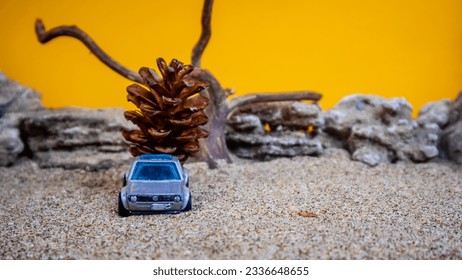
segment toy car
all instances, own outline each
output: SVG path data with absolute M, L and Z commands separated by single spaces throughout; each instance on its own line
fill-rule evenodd
M 124 177 L 124 185 L 119 194 L 119 201 L 118 206 L 119 215 L 125 217 L 134 214 L 167 213 L 177 213 L 191 210 L 191 195 L 189 187 L 189 175 L 186 169 L 182 167 L 178 159 L 174 156 L 166 154 L 144 154 L 135 158 L 129 171 Z

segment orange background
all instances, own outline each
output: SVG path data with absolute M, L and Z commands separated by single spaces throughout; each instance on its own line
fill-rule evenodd
M 406 97 L 417 110 L 426 102 L 443 98 L 454 98 L 462 87 L 462 25 L 460 21 L 462 0 L 392 0 L 384 1 L 362 0 L 338 1 L 329 0 L 315 1 L 289 0 L 283 1 L 251 0 L 215 0 L 212 22 L 212 38 L 202 59 L 202 67 L 210 70 L 220 81 L 223 87 L 235 88 L 236 94 L 304 90 L 318 91 L 324 95 L 321 105 L 326 109 L 336 104 L 342 96 L 354 93 L 372 93 L 387 97 Z M 35 18 L 42 18 L 47 28 L 65 24 L 76 24 L 92 36 L 94 40 L 116 60 L 134 71 L 143 66 L 155 67 L 155 58 L 160 56 L 168 60 L 175 58 L 189 64 L 191 51 L 199 36 L 202 0 L 185 0 L 165 1 L 155 0 L 121 1 L 86 0 L 74 1 L 30 0 L 0 0 L 0 69 L 9 77 L 41 91 L 45 107 L 56 107 L 72 105 L 91 107 L 128 106 L 125 89 L 131 82 L 119 76 L 100 62 L 77 40 L 70 38 L 59 38 L 44 45 L 38 43 L 34 31 Z

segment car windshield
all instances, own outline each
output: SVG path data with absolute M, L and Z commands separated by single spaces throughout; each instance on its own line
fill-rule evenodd
M 175 164 L 172 162 L 138 162 L 136 165 L 131 177 L 132 180 L 154 180 L 152 181 L 161 180 L 180 180 L 180 176 L 177 169 Z

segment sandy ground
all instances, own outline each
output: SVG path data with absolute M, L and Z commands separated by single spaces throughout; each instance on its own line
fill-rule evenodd
M 187 164 L 191 177 L 191 187 L 193 195 L 193 211 L 174 215 L 153 215 L 122 218 L 117 215 L 117 196 L 122 183 L 121 177 L 126 167 L 98 172 L 55 169 L 40 169 L 33 161 L 25 160 L 12 168 L 0 168 L 0 259 L 462 259 L 462 167 L 448 162 L 438 162 L 419 164 L 401 163 L 371 168 L 362 163 L 350 161 L 347 155 L 338 151 L 319 158 L 303 157 L 276 160 L 268 162 L 225 164 L 211 171 L 202 163 Z

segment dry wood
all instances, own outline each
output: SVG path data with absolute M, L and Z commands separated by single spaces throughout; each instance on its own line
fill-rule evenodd
M 193 49 L 192 56 L 192 65 L 198 68 L 200 67 L 202 55 L 208 43 L 211 36 L 211 19 L 213 3 L 213 0 L 205 0 L 204 3 L 202 13 L 202 18 L 201 22 L 202 26 L 202 31 L 200 37 L 198 41 Z
M 191 77 L 209 85 L 208 89 L 202 90 L 201 94 L 209 99 L 209 105 L 204 109 L 209 121 L 204 127 L 210 133 L 207 139 L 199 139 L 201 158 L 207 162 L 210 168 L 217 167 L 217 160 L 225 160 L 231 162 L 230 154 L 226 145 L 224 129 L 228 117 L 232 111 L 238 107 L 251 103 L 263 102 L 308 100 L 317 101 L 321 99 L 322 95 L 317 93 L 304 91 L 298 92 L 266 94 L 258 93 L 241 96 L 228 100 L 228 92 L 223 89 L 218 81 L 209 71 L 199 68 L 202 55 L 211 36 L 211 23 L 213 0 L 205 0 L 202 12 L 202 33 L 192 52 L 192 65 L 196 67 L 187 68 L 177 75 L 185 75 L 189 72 Z M 37 37 L 41 43 L 45 43 L 57 37 L 64 36 L 74 37 L 84 43 L 97 58 L 116 72 L 128 79 L 151 87 L 156 91 L 166 90 L 162 99 L 163 103 L 173 104 L 180 101 L 168 98 L 169 84 L 163 89 L 158 87 L 157 76 L 148 77 L 153 74 L 146 68 L 142 68 L 139 74 L 126 68 L 114 60 L 108 55 L 84 32 L 76 26 L 60 26 L 46 31 L 41 20 L 36 20 L 35 27 Z M 133 96 L 129 96 L 129 101 L 143 106 L 142 110 L 148 114 L 155 115 L 158 111 L 147 102 L 143 102 L 143 93 Z M 172 80 L 165 65 L 161 63 L 158 65 L 161 73 L 168 81 Z M 130 112 L 126 117 L 138 120 L 140 116 Z M 131 137 L 139 141 L 144 141 L 139 134 L 134 133 Z M 131 88 L 131 92 L 136 93 L 139 89 Z M 185 93 L 181 93 L 180 98 L 184 98 Z M 170 146 L 166 151 L 174 150 Z M 161 137 L 154 132 L 155 137 Z
M 74 25 L 70 26 L 61 26 L 53 28 L 47 31 L 41 19 L 37 19 L 35 23 L 35 31 L 39 41 L 44 44 L 53 39 L 57 37 L 66 36 L 75 38 L 84 43 L 87 48 L 102 62 L 116 72 L 128 79 L 139 83 L 143 83 L 143 79 L 135 72 L 126 68 L 114 60 L 101 49 L 94 41 L 91 37 L 78 27 Z

